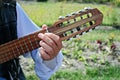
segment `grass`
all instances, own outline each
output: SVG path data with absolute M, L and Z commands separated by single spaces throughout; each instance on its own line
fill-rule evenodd
M 120 9 L 115 7 L 111 5 L 105 5 L 93 4 L 89 4 L 71 3 L 63 3 L 65 2 L 56 3 L 23 3 L 24 2 L 20 3 L 31 19 L 39 26 L 43 25 L 41 24 L 46 24 L 50 26 L 51 25 L 57 20 L 58 20 L 58 17 L 62 15 L 65 16 L 65 15 L 70 13 L 76 11 L 80 10 L 87 6 L 89 6 L 93 8 L 97 8 L 104 14 L 104 18 L 102 26 L 103 25 L 112 25 L 116 23 L 116 24 L 120 24 L 120 18 L 117 16 L 120 16 L 120 12 L 119 14 Z M 120 75 L 119 77 L 120 71 L 120 67 L 118 66 L 106 66 L 108 67 L 100 68 L 86 68 L 86 71 L 84 73 L 80 70 L 69 71 L 63 70 L 59 70 L 52 76 L 50 80 L 120 80 Z M 103 40 L 105 41 L 111 38 L 111 34 L 115 35 L 114 36 L 114 40 L 116 41 L 120 41 L 120 30 L 112 29 L 108 30 L 104 29 L 98 29 L 79 37 L 84 41 L 90 41 Z M 35 74 L 31 74 L 27 75 L 27 80 L 39 80 L 36 76 Z
M 81 39 L 85 41 L 96 41 L 97 40 L 108 41 L 108 38 L 109 40 L 112 36 L 113 34 L 114 38 L 114 41 L 120 41 L 120 35 L 119 37 L 120 33 L 120 30 L 114 29 L 107 30 L 107 29 L 97 29 L 95 30 L 94 30 L 91 32 L 84 34 L 86 35 L 81 36 Z M 98 27 L 100 28 L 100 26 Z M 104 27 L 105 27 L 105 26 L 104 25 Z
M 94 8 L 98 8 L 103 14 L 104 16 L 102 25 L 111 25 L 116 24 L 114 25 L 120 24 L 120 18 L 117 16 L 120 16 L 120 12 L 119 14 L 120 8 L 115 7 L 111 5 L 106 5 L 92 4 L 88 4 L 72 3 L 66 3 L 62 2 L 58 3 L 51 3 L 47 2 L 47 3 L 42 2 L 36 3 L 37 2 L 33 2 L 31 3 L 20 3 L 31 19 L 39 26 L 43 25 L 41 24 L 46 24 L 50 26 L 56 21 L 57 21 L 59 16 L 63 15 L 64 16 L 72 12 L 74 12 L 82 9 L 87 6 Z M 96 40 L 101 39 L 99 40 L 104 40 L 108 39 L 110 34 L 113 33 L 115 35 L 115 39 L 116 41 L 120 41 L 120 37 L 119 34 L 120 36 L 119 30 L 115 30 L 115 29 L 113 30 L 94 30 L 94 31 L 90 33 L 85 35 L 86 36 L 81 36 L 82 39 L 87 40 Z
M 115 67 L 112 66 L 108 67 L 100 68 L 96 68 L 90 69 L 92 68 L 89 69 L 88 67 L 84 73 L 82 73 L 84 72 L 80 70 L 72 71 L 63 71 L 62 73 L 62 71 L 55 74 L 55 78 L 56 77 L 55 79 L 50 79 L 53 80 L 119 80 L 120 79 L 119 72 L 120 74 L 119 70 L 120 72 L 120 67 L 118 66 Z M 59 78 L 61 79 L 56 79 L 58 78 Z
M 93 4 L 89 4 L 73 3 L 67 3 L 63 2 L 57 3 L 45 3 L 43 2 L 37 3 L 31 2 L 33 3 L 21 3 L 22 6 L 30 17 L 37 25 L 41 26 L 43 24 L 51 25 L 56 21 L 58 20 L 59 16 L 64 16 L 73 12 L 74 12 L 84 9 L 84 7 L 88 7 L 97 8 L 103 13 L 104 17 L 103 24 L 106 25 L 120 24 L 120 18 L 117 16 L 120 16 L 120 12 L 119 14 L 120 8 L 117 8 L 111 5 L 107 5 Z
M 106 67 L 94 68 L 90 69 L 92 68 L 86 68 L 86 71 L 78 70 L 60 70 L 55 73 L 50 79 L 51 80 L 120 80 L 120 75 L 119 77 L 120 71 L 120 66 L 110 66 Z M 35 76 L 37 75 L 29 75 L 28 77 L 27 75 L 27 80 L 40 80 Z

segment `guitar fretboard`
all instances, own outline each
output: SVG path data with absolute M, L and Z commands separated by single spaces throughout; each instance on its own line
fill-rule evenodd
M 14 58 L 19 56 L 23 54 L 24 53 L 29 52 L 39 47 L 40 47 L 39 44 L 40 39 L 38 37 L 38 33 L 40 32 L 35 32 L 35 33 L 28 35 L 23 38 L 20 38 L 16 40 L 14 40 L 10 42 L 8 42 L 8 43 L 1 46 L 0 47 L 0 63 L 2 63 Z

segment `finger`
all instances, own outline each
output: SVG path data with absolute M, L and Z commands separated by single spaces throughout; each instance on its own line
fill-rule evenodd
M 47 45 L 51 46 L 54 50 L 57 49 L 57 45 L 56 44 L 50 37 L 45 34 L 40 33 L 39 35 L 38 33 L 38 37 L 42 39 Z
M 44 47 L 41 45 L 41 42 L 40 44 L 48 54 L 48 55 L 50 55 L 50 57 L 54 58 L 58 53 L 62 47 L 61 45 L 63 44 L 60 42 L 59 41 L 56 41 L 56 42 L 51 38 L 47 34 L 49 34 L 50 35 L 52 33 L 42 34 L 42 33 L 40 33 L 38 35 L 39 38 L 41 38 L 42 40 L 45 44 L 44 44 Z M 57 46 L 57 43 L 58 43 L 58 46 Z M 54 38 L 56 38 L 55 36 Z M 61 45 L 59 45 L 61 43 Z M 49 48 L 48 48 L 49 45 Z M 46 44 L 46 46 L 45 45 Z M 47 47 L 46 46 L 47 46 Z M 53 52 L 52 52 L 53 51 Z
M 45 51 L 41 46 L 40 51 L 41 57 L 45 60 L 50 60 L 51 58 Z
M 39 33 L 41 34 L 37 35 L 43 40 L 41 41 L 40 42 L 40 46 L 44 48 L 44 49 L 48 54 L 49 56 L 50 54 L 50 57 L 54 58 L 57 54 L 59 50 L 59 49 L 53 40 L 46 35 L 44 34 Z
M 63 48 L 62 47 L 62 42 L 59 36 L 56 35 L 52 33 L 45 33 L 45 35 L 46 35 L 53 40 L 59 49 Z
M 42 29 L 47 29 L 49 27 L 47 25 L 43 24 L 42 27 Z
M 52 57 L 53 55 L 54 57 L 54 53 L 55 53 L 53 49 L 51 48 L 53 47 L 51 47 L 44 42 L 42 41 L 40 41 L 40 45 L 44 50 L 44 51 L 48 52 L 46 53 Z

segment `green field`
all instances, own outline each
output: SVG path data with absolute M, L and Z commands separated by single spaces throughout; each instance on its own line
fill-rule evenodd
M 57 71 L 50 79 L 51 80 L 120 80 L 120 75 L 119 77 L 120 71 L 120 66 L 112 67 L 114 66 L 108 66 L 110 67 L 100 68 L 96 68 L 92 69 L 90 68 L 89 70 L 89 68 L 84 72 L 80 70 L 73 70 L 75 71 L 67 70 L 63 70 L 65 71 L 61 70 Z M 27 80 L 40 80 L 35 76 L 37 75 L 34 74 L 27 76 Z
M 80 10 L 85 8 L 83 7 L 88 7 L 88 6 L 93 8 L 97 8 L 103 13 L 104 17 L 103 22 L 101 26 L 98 27 L 101 29 L 95 29 L 95 30 L 80 37 L 80 41 L 75 40 L 75 42 L 79 44 L 79 46 L 75 48 L 78 48 L 76 49 L 74 49 L 74 53 L 75 51 L 78 53 L 80 53 L 76 50 L 79 48 L 80 48 L 81 44 L 80 42 L 85 42 L 84 44 L 88 42 L 94 42 L 98 40 L 107 41 L 111 39 L 112 38 L 115 42 L 118 41 L 119 43 L 120 39 L 120 30 L 115 28 L 109 29 L 109 25 L 111 27 L 116 26 L 116 25 L 120 27 L 120 17 L 119 19 L 120 13 L 120 8 L 115 7 L 111 5 L 106 5 L 94 4 L 90 4 L 72 3 L 66 3 L 62 2 L 58 3 L 41 3 L 31 2 L 27 3 L 21 2 L 20 3 L 26 12 L 35 23 L 39 26 L 43 25 L 41 24 L 46 24 L 50 26 L 56 21 L 57 21 L 59 16 L 66 16 L 64 15 Z M 52 76 L 50 80 L 120 80 L 120 75 L 119 77 L 120 71 L 120 67 L 118 66 L 113 66 L 115 67 L 108 65 L 110 66 L 106 65 L 108 66 L 101 68 L 86 68 L 86 70 L 87 71 L 83 72 L 80 70 L 73 70 L 75 71 L 67 70 L 59 70 Z M 40 80 L 35 76 L 37 75 L 33 74 L 31 75 L 27 75 L 27 80 Z M 70 49 L 69 47 L 65 49 L 63 49 L 63 53 L 64 51 L 66 56 L 66 51 L 67 53 Z M 68 41 L 68 44 L 72 42 L 70 41 Z M 102 30 L 101 28 L 102 25 Z
M 36 3 L 32 2 L 34 3 L 25 3 L 27 4 L 21 3 L 21 4 L 23 8 L 24 8 L 26 12 L 35 23 L 39 26 L 43 25 L 44 24 L 48 25 L 50 26 L 54 24 L 54 22 L 58 20 L 59 16 L 66 16 L 66 15 L 71 13 L 77 11 L 84 9 L 84 7 L 98 8 L 103 14 L 104 15 L 102 25 L 111 26 L 119 25 L 120 23 L 120 18 L 117 16 L 120 16 L 120 12 L 119 14 L 120 9 L 112 6 L 111 5 L 107 5 L 93 4 L 88 4 L 72 3 L 63 3 L 65 2 L 57 3 Z M 115 37 L 118 37 L 114 39 L 120 42 L 120 38 L 119 34 L 120 36 L 119 30 L 115 30 L 115 29 L 113 30 L 101 30 L 93 31 L 92 33 L 88 34 L 84 37 L 83 38 L 83 39 L 88 40 L 96 40 L 98 37 L 98 39 L 102 39 L 104 40 L 108 38 L 111 33 L 115 35 Z M 91 35 L 92 35 L 92 37 L 88 37 Z M 99 35 L 96 34 L 98 33 Z M 95 34 L 97 35 L 94 35 Z M 106 37 L 103 37 L 104 36 Z
M 120 18 L 117 16 L 120 16 L 120 8 L 117 8 L 111 5 L 107 5 L 93 4 L 89 4 L 73 3 L 66 3 L 62 2 L 58 3 L 36 3 L 32 2 L 30 3 L 21 3 L 21 4 L 27 13 L 30 17 L 37 25 L 41 26 L 43 24 L 51 25 L 56 21 L 58 20 L 59 16 L 66 16 L 66 15 L 71 13 L 74 12 L 84 9 L 86 7 L 97 8 L 103 13 L 104 17 L 103 24 L 106 25 L 112 25 L 116 23 L 116 24 L 120 24 L 120 20 L 119 22 Z

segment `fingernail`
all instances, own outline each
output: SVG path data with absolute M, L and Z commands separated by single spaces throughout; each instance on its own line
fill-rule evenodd
M 43 38 L 43 34 L 41 33 L 40 33 L 37 35 L 41 38 Z

